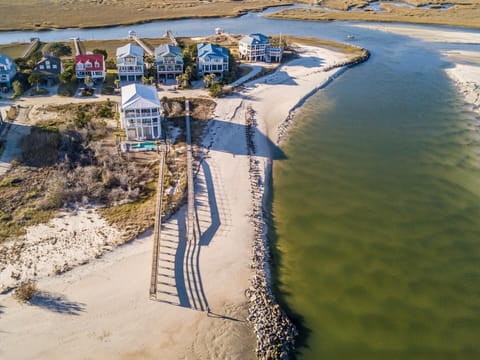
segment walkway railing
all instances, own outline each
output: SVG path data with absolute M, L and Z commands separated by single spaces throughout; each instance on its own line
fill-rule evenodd
M 161 224 L 163 195 L 164 173 L 166 150 L 162 150 L 160 153 L 160 160 L 159 171 L 157 195 L 156 204 L 156 209 L 154 231 L 153 251 L 152 258 L 152 270 L 151 275 L 150 294 L 150 298 L 155 299 L 157 298 L 157 287 L 158 281 L 159 261 L 160 250 L 161 234 Z

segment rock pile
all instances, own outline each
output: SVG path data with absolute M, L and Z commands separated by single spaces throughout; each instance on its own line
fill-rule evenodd
M 254 111 L 250 106 L 246 113 L 246 132 L 249 160 L 249 173 L 252 201 L 252 207 L 251 220 L 254 228 L 253 252 L 251 265 L 253 272 L 250 286 L 245 293 L 249 299 L 249 314 L 248 321 L 252 322 L 257 341 L 256 356 L 260 359 L 287 359 L 294 348 L 294 341 L 298 333 L 294 325 L 276 301 L 271 289 L 270 267 L 270 252 L 266 236 L 266 227 L 264 219 L 263 206 L 264 182 L 262 178 L 261 162 L 255 156 L 255 146 L 254 137 L 256 124 Z

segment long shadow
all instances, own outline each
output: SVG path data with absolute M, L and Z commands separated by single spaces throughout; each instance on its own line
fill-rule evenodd
M 6 308 L 4 306 L 0 304 L 0 314 L 1 316 L 4 312 L 4 308 Z
M 184 261 L 186 254 L 186 225 L 184 216 L 178 216 L 178 225 L 179 237 L 177 250 L 175 254 L 175 264 L 174 262 L 175 271 L 174 269 L 176 287 L 179 300 L 179 305 L 183 307 L 190 308 L 191 304 L 188 297 L 185 280 L 184 265 Z
M 217 203 L 214 185 L 210 167 L 206 161 L 202 161 L 202 167 L 204 175 L 206 192 L 208 197 L 208 203 L 210 211 L 211 223 L 209 227 L 202 233 L 200 235 L 200 241 L 199 239 L 200 246 L 208 246 L 219 228 L 221 224 Z M 197 216 L 197 222 L 198 220 L 198 214 Z M 197 208 L 194 209 L 197 211 Z
M 228 122 L 218 119 L 213 119 L 211 122 L 211 128 L 215 128 L 220 127 L 223 134 L 228 134 L 228 138 L 217 140 L 212 143 L 210 147 L 210 150 L 229 153 L 233 155 L 248 155 L 247 146 L 238 146 L 237 139 L 244 139 L 247 129 L 248 129 L 246 125 Z M 274 143 L 264 134 L 256 128 L 254 128 L 254 137 L 259 144 L 267 144 L 266 148 L 262 147 L 258 147 L 255 156 L 271 158 L 274 160 L 283 160 L 287 158 L 283 150 Z
M 37 293 L 30 301 L 30 304 L 36 306 L 43 308 L 56 313 L 71 315 L 79 315 L 85 311 L 85 304 L 68 300 L 64 295 L 58 294 L 50 293 L 42 291 Z

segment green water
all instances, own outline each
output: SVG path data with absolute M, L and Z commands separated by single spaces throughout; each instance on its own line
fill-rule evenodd
M 289 159 L 274 163 L 273 200 L 273 216 L 276 239 L 279 290 L 290 310 L 302 323 L 302 337 L 298 357 L 304 359 L 480 359 L 480 120 L 468 111 L 443 72 L 444 63 L 427 51 L 406 49 L 405 54 L 397 52 L 373 59 L 370 63 L 349 71 L 323 91 L 307 101 L 297 119 L 297 125 L 283 149 Z

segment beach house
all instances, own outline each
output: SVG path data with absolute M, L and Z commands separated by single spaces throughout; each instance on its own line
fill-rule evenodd
M 17 72 L 17 67 L 13 59 L 8 56 L 1 54 L 0 55 L 0 86 L 10 88 L 12 85 L 12 80 L 16 74 Z
M 199 74 L 204 74 L 208 73 L 221 74 L 229 70 L 229 54 L 227 48 L 212 44 L 208 43 L 200 43 L 196 45 L 198 54 L 197 59 L 197 70 Z
M 127 140 L 137 140 L 158 139 L 161 135 L 161 126 L 162 106 L 155 87 L 138 84 L 131 84 L 121 87 L 121 117 L 126 133 Z
M 259 61 L 264 62 L 281 62 L 283 51 L 282 46 L 276 47 L 271 46 L 270 41 L 268 37 L 264 35 L 259 33 L 254 33 L 256 34 L 251 34 L 244 37 L 239 41 L 239 50 L 240 58 L 250 62 L 255 62 Z
M 269 38 L 262 34 L 258 33 L 254 33 L 246 36 L 242 38 L 239 42 L 239 53 L 241 58 L 248 61 L 253 62 L 261 61 L 263 62 L 268 60 L 267 56 L 269 45 Z
M 59 81 L 59 76 L 63 71 L 63 67 L 60 58 L 46 54 L 45 54 L 41 60 L 36 64 L 34 70 L 31 72 L 41 75 L 43 79 L 42 81 L 49 86 L 53 85 Z
M 131 82 L 141 82 L 142 78 L 144 75 L 144 50 L 140 47 L 132 44 L 128 44 L 117 49 L 116 52 L 117 64 L 118 76 L 120 81 Z
M 160 81 L 165 81 L 171 79 L 175 79 L 177 75 L 182 74 L 184 65 L 181 49 L 179 47 L 168 44 L 169 45 L 161 45 L 155 48 L 155 63 L 157 71 L 158 79 Z
M 82 80 L 89 76 L 94 81 L 104 81 L 105 77 L 105 65 L 104 56 L 101 54 L 93 54 L 89 54 L 81 55 L 75 55 L 75 71 L 77 79 Z

